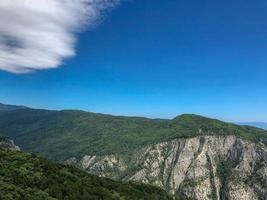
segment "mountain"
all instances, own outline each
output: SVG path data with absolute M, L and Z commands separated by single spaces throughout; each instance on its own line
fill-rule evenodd
M 12 139 L 21 146 L 23 150 L 40 154 L 47 158 L 77 167 L 90 173 L 120 181 L 133 181 L 152 184 L 160 187 L 182 199 L 238 199 L 242 200 L 263 199 L 267 196 L 267 131 L 249 126 L 241 126 L 191 114 L 180 115 L 170 120 L 115 116 L 72 110 L 54 111 L 29 109 L 0 112 L 0 132 Z
M 22 106 L 9 105 L 0 103 L 0 111 L 9 111 L 21 109 L 25 109 L 28 107 Z
M 124 180 L 148 183 L 162 187 L 177 197 L 183 199 L 196 199 L 200 200 L 204 199 L 245 200 L 257 199 L 262 200 L 267 196 L 267 147 L 262 143 L 258 143 L 245 140 L 233 135 L 212 135 L 208 136 L 199 136 L 187 139 L 176 139 L 169 141 L 145 146 L 127 155 L 120 153 L 109 155 L 100 156 L 90 155 L 84 155 L 81 159 L 77 158 L 70 158 L 67 163 L 77 166 L 91 173 L 117 180 Z
M 267 130 L 267 123 L 263 122 L 241 122 L 243 123 L 239 123 L 237 124 L 243 125 L 247 125 L 256 127 L 261 128 Z
M 38 200 L 42 199 L 51 200 L 61 200 L 65 199 L 72 200 L 97 200 L 101 199 L 106 200 L 121 200 L 125 199 L 134 200 L 145 199 L 152 200 L 156 199 L 161 200 L 169 200 L 174 199 L 166 193 L 166 192 L 159 188 L 147 185 L 134 183 L 126 183 L 118 182 L 105 178 L 100 178 L 96 176 L 88 174 L 73 167 L 53 163 L 33 154 L 16 151 L 17 147 L 11 142 L 7 140 L 1 139 L 0 146 L 0 199 L 6 200 L 10 199 L 14 200 L 27 199 Z M 6 148 L 7 144 L 10 148 Z
M 57 111 L 30 109 L 21 109 L 5 112 L 0 112 L 0 132 L 6 136 L 14 140 L 23 150 L 31 152 L 38 153 L 50 159 L 58 161 L 63 161 L 71 157 L 79 157 L 85 155 L 104 155 L 118 153 L 129 153 L 145 145 L 153 144 L 180 138 L 190 138 L 201 135 L 235 135 L 253 141 L 257 141 L 267 136 L 267 132 L 257 128 L 226 123 L 217 120 L 195 115 L 182 115 L 170 120 L 152 119 L 136 117 L 131 117 L 115 116 L 78 111 L 71 110 Z

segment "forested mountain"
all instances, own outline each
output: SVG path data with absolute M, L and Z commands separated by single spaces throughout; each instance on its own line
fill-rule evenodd
M 40 154 L 46 158 L 77 167 L 89 173 L 119 181 L 132 181 L 152 184 L 160 187 L 178 198 L 185 199 L 233 199 L 239 200 L 264 199 L 267 194 L 267 134 L 265 130 L 249 126 L 242 126 L 196 115 L 190 114 L 181 115 L 171 120 L 134 117 L 115 116 L 72 110 L 57 111 L 33 109 L 25 109 L 6 111 L 0 112 L 0 132 L 17 143 L 25 151 Z M 73 169 L 71 166 L 66 169 Z
M 152 119 L 136 117 L 131 117 L 115 116 L 78 111 L 71 110 L 57 111 L 30 109 L 21 109 L 5 112 L 0 112 L 0 132 L 6 136 L 14 140 L 23 149 L 27 151 L 41 154 L 47 158 L 59 161 L 63 161 L 70 157 L 79 157 L 86 154 L 95 155 L 102 155 L 118 153 L 128 153 L 145 145 L 168 141 L 179 138 L 190 138 L 201 135 L 235 135 L 253 141 L 258 141 L 267 136 L 267 132 L 261 129 L 247 126 L 240 126 L 196 115 L 182 115 L 170 120 Z

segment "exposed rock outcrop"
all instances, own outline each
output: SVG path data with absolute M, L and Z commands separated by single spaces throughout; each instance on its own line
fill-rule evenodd
M 128 155 L 118 155 L 95 156 L 86 155 L 80 160 L 73 158 L 67 163 L 77 165 L 81 168 L 98 175 L 123 180 L 128 180 L 149 183 L 159 186 L 184 199 L 216 199 L 225 200 L 229 199 L 238 200 L 266 199 L 267 193 L 267 148 L 264 143 L 255 143 L 241 139 L 235 136 L 201 136 L 189 139 L 177 139 L 167 142 L 146 146 Z
M 1 139 L 0 140 L 0 148 L 2 148 L 12 150 L 20 151 L 20 147 L 19 147 L 15 145 L 13 140 Z

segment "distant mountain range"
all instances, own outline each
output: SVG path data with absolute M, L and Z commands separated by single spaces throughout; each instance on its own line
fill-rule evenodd
M 244 125 L 252 126 L 260 128 L 267 130 L 267 122 L 241 122 L 243 123 L 239 123 L 237 124 Z
M 0 103 L 0 111 L 9 111 L 21 109 L 25 109 L 28 107 L 23 106 L 9 105 Z

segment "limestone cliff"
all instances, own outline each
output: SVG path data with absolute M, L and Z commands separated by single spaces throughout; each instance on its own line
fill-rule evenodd
M 66 162 L 76 165 L 89 172 L 101 176 L 108 177 L 119 180 L 128 180 L 146 183 L 150 183 L 161 187 L 183 199 L 217 199 L 224 200 L 228 199 L 239 200 L 250 200 L 257 199 L 264 200 L 267 196 L 267 149 L 265 141 L 254 143 L 232 135 L 228 136 L 201 136 L 189 139 L 177 139 L 170 141 L 146 146 L 127 155 L 119 154 L 102 156 L 84 155 L 82 159 L 71 158 Z

